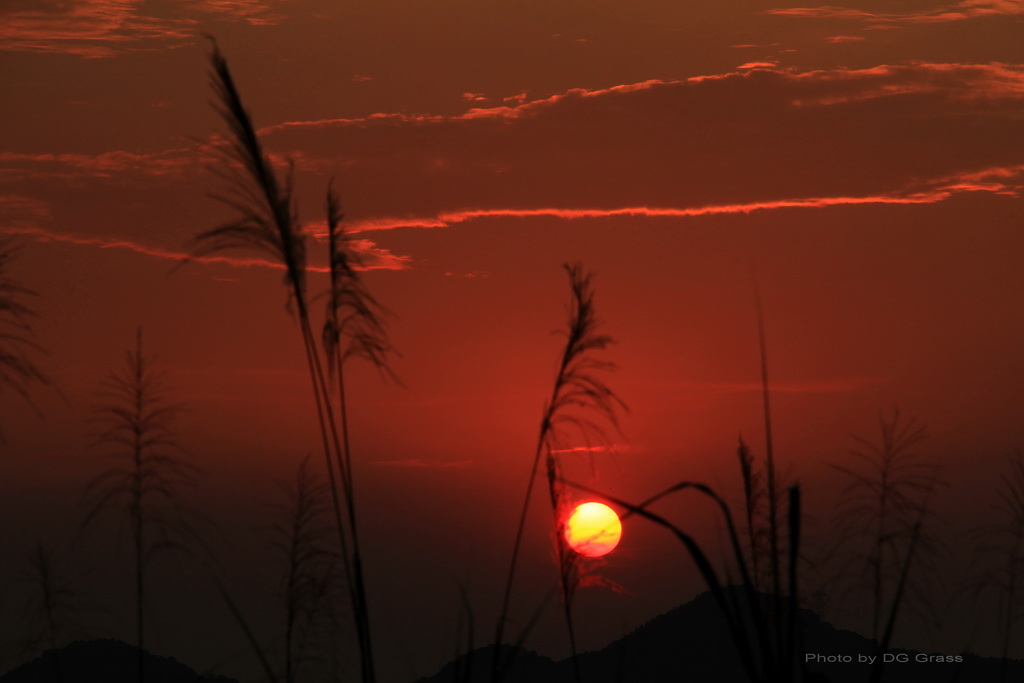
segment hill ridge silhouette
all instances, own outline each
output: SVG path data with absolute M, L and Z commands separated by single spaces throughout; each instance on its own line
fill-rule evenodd
M 119 640 L 107 638 L 84 641 L 75 641 L 61 648 L 46 650 L 34 659 L 20 665 L 0 676 L 0 683 L 138 683 L 138 647 Z M 219 675 L 200 674 L 173 658 L 156 655 L 146 651 L 145 655 L 146 683 L 239 683 L 235 680 Z
M 719 608 L 710 593 L 704 592 L 689 602 L 649 619 L 605 647 L 578 655 L 582 680 L 587 683 L 743 683 L 748 681 Z M 831 657 L 848 657 L 851 661 L 825 661 L 807 662 L 807 683 L 866 683 L 869 679 L 871 664 L 858 661 L 858 657 L 875 655 L 875 642 L 852 631 L 840 629 L 822 620 L 810 610 L 800 609 L 800 615 L 805 653 Z M 890 648 L 889 654 L 908 661 L 894 661 L 884 665 L 882 679 L 883 683 L 997 683 L 1000 679 L 1000 659 L 956 652 L 923 653 L 913 650 Z M 503 679 L 503 683 L 562 683 L 574 680 L 571 659 L 555 661 L 525 649 L 513 662 Z M 490 683 L 493 644 L 447 663 L 433 676 L 419 678 L 415 683 Z M 1008 660 L 1005 681 L 1024 681 L 1024 661 Z M 922 662 L 915 659 L 918 655 L 960 656 L 961 662 Z M 465 672 L 468 661 L 472 666 L 469 677 L 456 677 L 457 672 Z M 511 654 L 515 648 L 503 646 L 504 651 Z

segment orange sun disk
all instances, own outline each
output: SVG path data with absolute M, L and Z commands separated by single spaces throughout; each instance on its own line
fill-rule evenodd
M 596 502 L 587 502 L 576 507 L 570 515 L 565 525 L 565 539 L 576 552 L 589 557 L 597 557 L 605 555 L 612 551 L 620 541 L 622 529 L 621 523 L 616 513 L 609 506 Z

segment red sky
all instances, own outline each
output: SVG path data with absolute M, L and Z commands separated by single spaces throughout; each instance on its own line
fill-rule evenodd
M 2 516 L 4 545 L 71 536 L 78 492 L 103 461 L 87 448 L 94 394 L 104 373 L 117 368 L 139 325 L 188 411 L 177 426 L 180 438 L 209 472 L 202 493 L 248 554 L 259 557 L 264 494 L 317 444 L 300 346 L 277 270 L 250 253 L 232 253 L 171 272 L 191 236 L 231 216 L 212 196 L 225 186 L 211 168 L 223 128 L 211 104 L 206 33 L 217 36 L 268 151 L 281 166 L 293 161 L 299 217 L 322 229 L 324 192 L 332 176 L 371 267 L 365 280 L 395 317 L 390 326 L 404 388 L 381 384 L 370 368 L 354 370 L 352 408 L 374 602 L 388 682 L 430 673 L 452 653 L 460 581 L 477 601 L 477 621 L 491 624 L 544 399 L 550 391 L 569 291 L 560 264 L 577 260 L 596 273 L 597 305 L 618 371 L 609 380 L 631 408 L 619 450 L 596 458 L 594 486 L 636 500 L 681 479 L 698 479 L 735 491 L 735 442 L 740 432 L 761 452 L 754 276 L 764 303 L 779 459 L 804 483 L 809 506 L 826 502 L 853 433 L 874 436 L 878 412 L 897 406 L 929 427 L 925 450 L 952 482 L 941 503 L 955 524 L 984 510 L 1007 455 L 1023 444 L 1024 252 L 1020 127 L 1024 116 L 1024 2 L 1017 0 L 906 0 L 801 8 L 752 1 L 494 3 L 198 0 L 13 1 L 0 4 L 0 227 L 22 246 L 11 273 L 32 290 L 41 365 L 67 398 L 36 391 L 41 420 L 7 391 L 3 396 Z M 633 521 L 603 571 L 629 594 L 587 589 L 578 600 L 593 648 L 695 593 L 700 586 L 688 561 L 660 535 Z M 521 590 L 540 594 L 554 575 L 540 508 Z M 154 649 L 213 667 L 220 652 L 175 633 L 173 610 L 165 606 L 163 633 Z M 667 510 L 714 537 L 710 513 L 688 503 Z M 256 594 L 273 577 L 236 568 L 239 580 Z M 554 626 L 535 646 L 561 653 Z M 227 616 L 216 615 L 211 628 L 233 629 Z

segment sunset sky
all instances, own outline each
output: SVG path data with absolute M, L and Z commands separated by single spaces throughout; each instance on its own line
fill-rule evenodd
M 948 486 L 938 495 L 952 558 L 970 552 L 962 534 L 984 517 L 1008 455 L 1024 445 L 1024 0 L 858 0 L 852 4 L 794 7 L 750 0 L 494 2 L 398 0 L 8 0 L 0 4 L 0 226 L 20 247 L 9 274 L 31 289 L 38 364 L 59 388 L 32 392 L 40 416 L 9 390 L 0 394 L 5 441 L 0 459 L 0 594 L 15 594 L 16 559 L 38 539 L 52 544 L 117 613 L 113 634 L 130 640 L 130 615 L 111 580 L 130 557 L 115 528 L 74 542 L 84 484 L 106 466 L 89 421 L 102 377 L 120 367 L 139 327 L 185 411 L 177 422 L 177 435 L 206 472 L 195 495 L 226 532 L 224 573 L 267 635 L 275 626 L 258 600 L 274 598 L 276 564 L 265 533 L 276 480 L 319 446 L 302 348 L 278 269 L 257 253 L 229 252 L 176 269 L 192 236 L 233 217 L 213 196 L 225 190 L 218 147 L 225 133 L 209 83 L 210 34 L 225 55 L 268 152 L 282 172 L 292 162 L 298 216 L 315 233 L 324 228 L 324 195 L 331 177 L 368 266 L 365 281 L 386 308 L 401 386 L 382 382 L 373 368 L 353 364 L 350 386 L 358 498 L 366 540 L 371 609 L 385 683 L 401 683 L 432 673 L 454 653 L 461 584 L 472 599 L 481 642 L 491 634 L 541 414 L 556 369 L 570 292 L 561 264 L 578 261 L 594 273 L 598 315 L 616 343 L 602 356 L 619 367 L 607 380 L 631 408 L 612 447 L 581 459 L 572 472 L 591 486 L 636 501 L 684 478 L 705 481 L 737 500 L 737 435 L 763 455 L 756 290 L 763 301 L 778 462 L 804 489 L 812 521 L 825 522 L 841 480 L 834 468 L 855 444 L 850 433 L 876 438 L 879 411 L 900 410 L 928 427 L 921 454 L 941 465 Z M 664 532 L 627 519 L 621 544 L 595 571 L 622 589 L 586 588 L 576 598 L 585 649 L 603 645 L 702 589 L 692 564 Z M 153 651 L 234 676 L 251 676 L 245 643 L 202 570 L 170 557 L 153 565 L 175 599 L 156 597 Z M 538 497 L 517 592 L 523 623 L 555 581 L 545 499 Z M 722 533 L 709 507 L 685 498 L 660 509 L 713 546 Z M 553 614 L 527 643 L 547 654 L 565 656 L 562 628 Z M 324 267 L 323 241 L 310 244 L 311 266 Z M 312 273 L 311 290 L 327 286 L 322 273 Z

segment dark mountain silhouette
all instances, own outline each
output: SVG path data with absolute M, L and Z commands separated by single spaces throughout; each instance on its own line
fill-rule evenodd
M 44 651 L 39 657 L 12 670 L 0 677 L 0 683 L 138 683 L 138 648 L 118 640 L 105 639 L 101 640 L 74 642 L 61 649 Z M 144 663 L 147 683 L 238 683 L 233 679 L 220 676 L 201 675 L 172 658 L 158 656 L 146 653 Z
M 601 650 L 581 654 L 578 658 L 584 683 L 743 683 L 747 681 L 721 612 L 709 593 L 704 593 L 689 603 L 649 621 Z M 991 683 L 1024 681 L 1024 661 L 1012 660 L 1006 663 L 1005 679 L 1001 679 L 1001 660 L 954 652 L 922 653 L 906 650 L 890 650 L 894 660 L 883 667 L 883 683 Z M 873 641 L 855 633 L 834 628 L 807 610 L 800 610 L 805 653 L 851 659 L 809 662 L 807 683 L 867 683 L 872 666 L 858 657 L 876 655 Z M 505 683 L 561 683 L 574 680 L 571 660 L 554 661 L 530 652 L 521 652 L 507 671 Z M 483 648 L 446 665 L 434 676 L 419 679 L 416 683 L 489 683 L 493 651 L 492 647 Z M 936 656 L 960 657 L 962 661 L 918 662 L 918 657 Z M 503 657 L 508 657 L 514 649 L 503 646 Z

